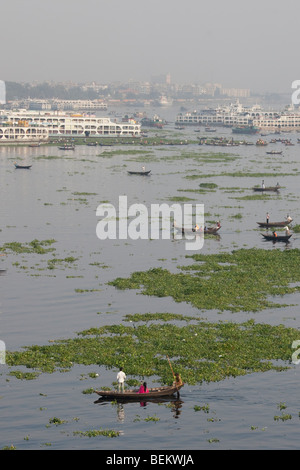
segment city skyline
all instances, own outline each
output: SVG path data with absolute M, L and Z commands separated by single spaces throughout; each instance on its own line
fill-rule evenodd
M 292 93 L 291 82 L 300 78 L 296 61 L 299 4 L 291 0 L 284 2 L 265 0 L 261 3 L 256 0 L 246 4 L 233 0 L 225 2 L 218 0 L 203 4 L 194 0 L 188 0 L 184 5 L 177 0 L 152 1 L 149 5 L 136 0 L 107 2 L 102 4 L 95 0 L 88 0 L 84 3 L 77 0 L 49 1 L 23 0 L 13 0 L 2 6 L 3 22 L 0 35 L 3 45 L 1 63 L 1 80 L 19 82 L 45 81 L 86 83 L 94 81 L 98 83 L 126 82 L 130 80 L 147 81 L 153 76 L 170 74 L 173 83 L 222 83 L 223 88 L 245 88 L 255 92 L 265 92 Z

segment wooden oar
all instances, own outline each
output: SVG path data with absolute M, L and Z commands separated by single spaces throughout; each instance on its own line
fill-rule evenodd
M 167 358 L 172 372 L 174 378 L 175 380 L 175 375 L 173 370 L 172 367 L 170 360 L 167 354 Z

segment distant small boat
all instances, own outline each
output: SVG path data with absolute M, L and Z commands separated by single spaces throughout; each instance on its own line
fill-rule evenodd
M 202 231 L 201 229 L 189 228 L 181 227 L 177 226 L 176 222 L 174 222 L 173 226 L 177 231 L 182 233 L 183 234 L 215 234 L 220 230 L 221 226 L 219 223 L 215 226 L 209 227 L 204 227 L 204 229 Z
M 272 234 L 273 235 L 266 234 L 262 234 L 265 240 L 272 241 L 277 242 L 275 241 L 282 242 L 289 242 L 287 241 L 291 238 L 292 234 L 288 235 L 278 235 L 276 236 Z
M 16 163 L 15 164 L 15 168 L 18 169 L 29 169 L 33 166 L 31 165 L 20 165 Z
M 268 145 L 267 142 L 263 141 L 262 139 L 258 139 L 256 143 L 256 146 L 264 146 Z
M 221 226 L 221 225 L 214 227 L 210 227 L 204 228 L 204 233 L 207 234 L 215 234 L 220 230 Z
M 37 143 L 33 143 L 29 144 L 29 147 L 40 147 L 41 143 L 39 142 L 35 142 Z
M 274 186 L 276 187 L 253 187 L 252 189 L 257 192 L 271 191 L 278 192 L 281 187 L 278 185 Z
M 151 171 L 152 170 L 147 170 L 149 171 L 128 171 L 128 174 L 135 175 L 141 175 L 145 176 L 150 175 Z
M 282 153 L 282 151 L 278 151 L 272 150 L 273 151 L 268 151 L 265 153 L 275 155 L 276 154 L 281 155 Z
M 63 146 L 62 146 L 57 147 L 61 150 L 75 150 L 75 146 L 73 145 L 65 145 Z

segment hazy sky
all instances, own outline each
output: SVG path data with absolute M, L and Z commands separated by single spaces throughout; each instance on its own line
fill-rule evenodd
M 226 87 L 249 88 L 254 91 L 291 92 L 291 83 L 300 78 L 299 55 L 299 36 L 300 0 L 147 0 L 8 0 L 1 2 L 1 20 L 0 37 L 1 45 L 0 68 L 0 80 L 23 82 L 51 80 L 80 82 L 93 81 L 104 83 L 131 79 L 146 81 L 155 75 L 170 73 L 172 83 L 217 82 Z

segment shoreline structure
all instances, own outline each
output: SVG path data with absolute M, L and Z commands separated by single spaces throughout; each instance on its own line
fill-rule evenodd
M 0 110 L 0 144 L 13 143 L 48 142 L 51 137 L 64 137 L 68 138 L 79 137 L 140 137 L 143 123 L 133 118 L 129 118 L 120 122 L 109 117 L 98 117 L 93 114 L 85 114 L 62 111 L 41 111 L 21 109 L 17 110 Z M 288 106 L 282 111 L 263 111 L 259 105 L 255 105 L 250 108 L 245 107 L 237 101 L 228 105 L 196 111 L 180 113 L 175 117 L 175 125 L 182 125 L 207 126 L 211 125 L 232 128 L 237 127 L 241 134 L 251 128 L 279 133 L 279 132 L 300 131 L 300 113 L 292 106 Z
M 237 101 L 228 105 L 205 109 L 199 112 L 196 111 L 184 113 L 179 113 L 176 118 L 176 124 L 181 125 L 210 125 L 227 127 L 240 126 L 252 126 L 262 130 L 271 130 L 275 132 L 284 131 L 291 131 L 300 130 L 300 113 L 295 110 L 293 106 L 288 106 L 282 111 L 265 111 L 261 109 L 260 105 L 255 105 L 250 108 L 245 107 Z
M 65 137 L 69 138 L 76 137 L 129 137 L 127 136 L 139 137 L 141 133 L 141 126 L 133 119 L 123 122 L 112 121 L 109 117 L 98 117 L 91 115 L 78 114 L 55 111 L 29 111 L 25 110 L 11 111 L 6 111 L 2 110 L 0 113 L 0 143 L 23 142 L 47 142 L 50 137 Z

